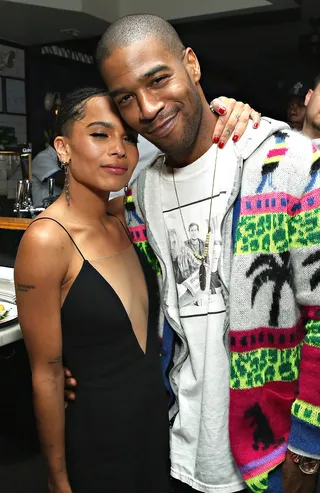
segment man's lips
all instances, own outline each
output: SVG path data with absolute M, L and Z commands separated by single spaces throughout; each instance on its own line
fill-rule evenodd
M 175 123 L 176 119 L 177 113 L 176 114 L 171 116 L 156 126 L 149 128 L 149 129 L 146 133 L 151 136 L 158 137 L 163 137 L 167 135 L 172 129 Z

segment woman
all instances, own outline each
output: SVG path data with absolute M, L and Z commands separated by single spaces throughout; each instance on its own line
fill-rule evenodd
M 156 282 L 145 259 L 131 243 L 124 224 L 121 198 L 119 210 L 114 205 L 112 213 L 108 212 L 109 193 L 123 188 L 128 182 L 138 160 L 137 134 L 123 123 L 114 104 L 104 91 L 94 89 L 84 89 L 73 93 L 67 97 L 58 117 L 55 148 L 66 173 L 65 192 L 29 226 L 20 244 L 15 267 L 15 279 L 20 322 L 31 363 L 35 410 L 41 440 L 48 467 L 50 492 L 55 493 L 166 493 L 170 491 L 168 472 L 168 423 L 166 397 L 160 370 L 157 324 L 158 307 Z M 63 363 L 69 367 L 77 380 L 77 404 L 64 409 L 64 382 Z

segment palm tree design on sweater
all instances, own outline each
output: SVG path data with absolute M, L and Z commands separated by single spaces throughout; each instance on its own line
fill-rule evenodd
M 312 265 L 320 261 L 320 250 L 317 250 L 317 251 L 309 255 L 302 263 L 304 267 Z M 320 283 L 320 267 L 318 267 L 313 274 L 310 279 L 310 285 L 311 291 L 314 291 L 316 288 Z
M 261 170 L 262 178 L 260 183 L 257 188 L 256 193 L 262 193 L 264 189 L 267 183 L 271 189 L 274 190 L 277 188 L 275 187 L 272 180 L 274 171 L 278 168 L 281 159 L 286 153 L 288 149 L 285 140 L 288 134 L 280 131 L 275 133 L 275 142 L 276 146 L 269 150 L 268 154 L 262 167 L 262 172 Z
M 293 290 L 293 279 L 290 261 L 290 257 L 289 252 L 284 252 L 277 255 L 265 254 L 261 254 L 254 260 L 246 273 L 246 277 L 248 278 L 258 271 L 253 281 L 251 296 L 251 304 L 253 308 L 258 293 L 263 285 L 269 282 L 273 283 L 272 303 L 270 311 L 269 326 L 276 327 L 278 326 L 280 310 L 280 301 L 283 287 L 286 283 Z M 264 267 L 263 271 L 260 267 Z
M 311 166 L 309 174 L 310 174 L 310 180 L 308 184 L 305 189 L 305 193 L 310 192 L 313 188 L 315 185 L 318 175 L 319 177 L 320 167 L 320 154 L 319 150 L 315 147 L 314 146 L 313 162 Z

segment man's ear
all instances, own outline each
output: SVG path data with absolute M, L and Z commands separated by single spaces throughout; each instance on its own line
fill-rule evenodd
M 201 76 L 201 72 L 199 62 L 196 55 L 192 49 L 188 47 L 185 51 L 184 59 L 184 63 L 189 74 L 191 79 L 197 84 L 200 80 Z
M 314 91 L 311 89 L 310 88 L 305 98 L 304 105 L 307 106 L 308 106 L 310 99 Z

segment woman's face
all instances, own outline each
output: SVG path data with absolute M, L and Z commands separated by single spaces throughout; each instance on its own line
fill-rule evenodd
M 84 108 L 85 114 L 82 119 L 71 123 L 68 137 L 57 137 L 55 141 L 55 147 L 60 160 L 69 164 L 69 183 L 76 182 L 98 192 L 117 191 L 123 188 L 129 181 L 138 161 L 137 138 L 136 132 L 127 127 L 119 115 L 117 108 L 110 98 L 102 95 L 89 100 Z

